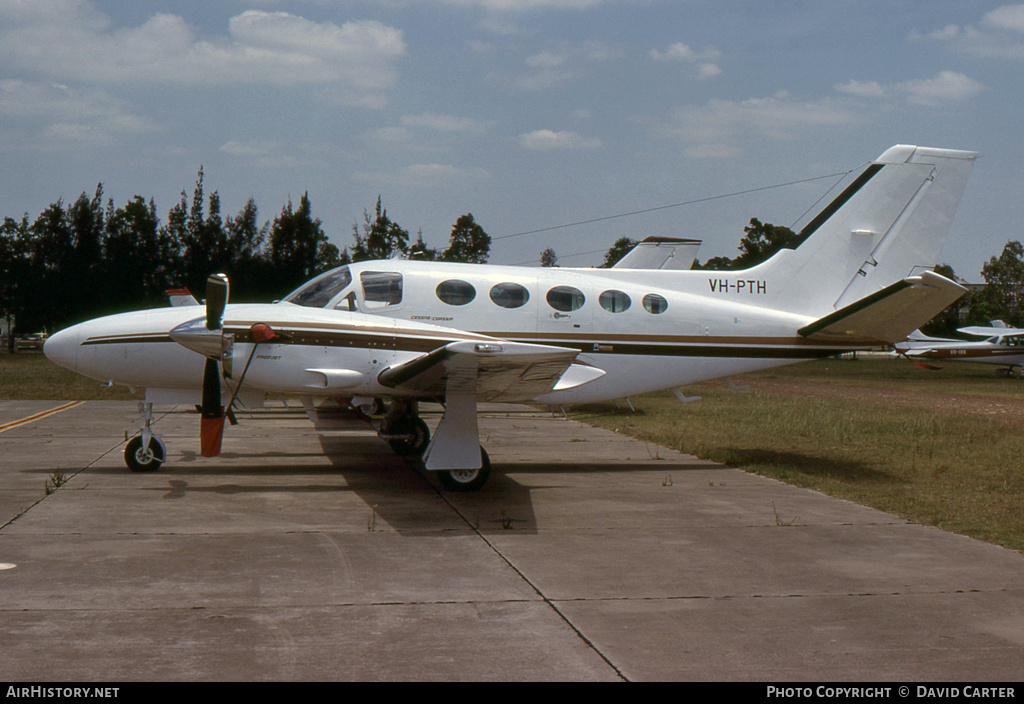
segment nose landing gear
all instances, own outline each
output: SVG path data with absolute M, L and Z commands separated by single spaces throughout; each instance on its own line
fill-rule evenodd
M 139 402 L 138 408 L 143 425 L 141 433 L 128 441 L 124 454 L 124 458 L 127 468 L 134 472 L 145 472 L 156 471 L 166 459 L 166 445 L 162 439 L 151 431 L 151 425 L 153 418 L 152 403 Z

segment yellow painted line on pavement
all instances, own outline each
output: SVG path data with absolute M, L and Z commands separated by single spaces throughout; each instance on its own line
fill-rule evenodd
M 35 422 L 85 403 L 85 401 L 73 401 L 54 408 L 17 420 L 2 424 L 0 424 L 0 434 L 8 430 Z

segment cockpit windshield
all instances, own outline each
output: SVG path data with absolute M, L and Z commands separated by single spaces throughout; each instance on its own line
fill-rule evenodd
M 328 272 L 316 278 L 288 295 L 283 301 L 307 307 L 322 308 L 352 281 L 352 276 L 347 265 Z

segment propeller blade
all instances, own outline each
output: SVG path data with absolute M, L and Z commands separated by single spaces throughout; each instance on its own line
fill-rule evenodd
M 225 274 L 213 274 L 207 279 L 206 304 L 206 326 L 208 330 L 215 330 L 220 329 L 223 315 L 229 296 L 229 280 Z
M 201 455 L 205 457 L 217 456 L 220 452 L 225 418 L 225 412 L 221 402 L 221 384 L 219 367 L 216 360 L 208 358 L 205 363 L 200 412 L 201 418 Z

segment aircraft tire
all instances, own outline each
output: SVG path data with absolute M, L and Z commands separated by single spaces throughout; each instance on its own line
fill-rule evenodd
M 125 447 L 124 457 L 127 467 L 134 472 L 147 472 L 156 471 L 163 463 L 166 457 L 166 451 L 163 443 L 154 436 L 151 440 L 148 450 L 143 449 L 141 436 L 134 436 Z
M 489 457 L 486 451 L 481 447 L 482 466 L 478 469 L 472 470 L 444 470 L 438 472 L 438 478 L 444 488 L 456 492 L 470 492 L 480 490 L 488 480 L 491 469 Z
M 403 435 L 410 435 L 408 438 L 388 440 L 389 444 L 395 453 L 401 456 L 422 456 L 428 446 L 430 438 L 430 431 L 428 425 L 420 418 L 412 415 L 398 417 L 386 427 L 386 434 Z

